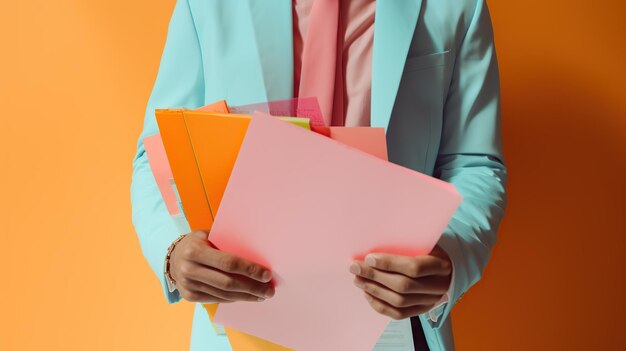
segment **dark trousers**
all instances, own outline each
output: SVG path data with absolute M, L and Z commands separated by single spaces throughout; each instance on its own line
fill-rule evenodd
M 430 351 L 426 342 L 425 335 L 422 327 L 418 317 L 410 317 L 412 330 L 414 345 L 416 351 Z

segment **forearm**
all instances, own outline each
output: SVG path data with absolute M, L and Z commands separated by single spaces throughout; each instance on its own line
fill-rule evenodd
M 497 238 L 497 231 L 506 206 L 506 186 L 507 176 L 506 167 L 499 160 L 487 155 L 460 155 L 441 156 L 436 168 L 435 176 L 453 184 L 464 198 L 445 230 L 439 242 L 439 246 L 449 255 L 453 265 L 452 287 L 449 292 L 449 302 L 439 311 L 442 316 L 436 322 L 431 320 L 433 326 L 438 327 L 449 314 L 452 307 L 466 291 L 480 279 L 489 259 Z

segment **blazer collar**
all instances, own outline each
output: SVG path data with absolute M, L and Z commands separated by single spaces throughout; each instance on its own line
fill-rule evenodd
M 409 49 L 420 13 L 422 0 L 377 0 L 376 7 L 373 52 L 371 112 L 371 126 L 387 128 L 389 123 Z M 250 61 L 259 62 L 257 78 L 261 80 L 263 84 L 255 84 L 264 90 L 253 95 L 262 95 L 269 101 L 289 98 L 293 97 L 293 43 L 292 0 L 274 0 L 270 1 L 248 0 L 248 15 L 252 25 L 252 36 L 258 58 Z

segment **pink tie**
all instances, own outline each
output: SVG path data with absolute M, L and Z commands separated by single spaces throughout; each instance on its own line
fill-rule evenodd
M 307 28 L 302 55 L 302 65 L 299 92 L 299 97 L 317 97 L 326 125 L 343 125 L 343 87 L 342 56 L 337 54 L 342 51 L 342 42 L 339 38 L 340 19 L 340 0 L 316 0 L 312 7 Z

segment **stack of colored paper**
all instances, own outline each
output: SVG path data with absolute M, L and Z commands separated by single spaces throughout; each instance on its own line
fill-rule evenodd
M 452 185 L 391 163 L 386 160 L 385 130 L 378 128 L 323 127 L 313 112 L 308 118 L 277 118 L 258 112 L 252 115 L 232 114 L 224 102 L 199 111 L 179 110 L 157 110 L 157 119 L 167 156 L 148 150 L 151 166 L 171 214 L 176 216 L 181 206 L 191 229 L 211 229 L 210 240 L 218 248 L 264 265 L 273 271 L 276 295 L 263 303 L 241 302 L 207 308 L 214 322 L 224 325 L 234 350 L 371 350 L 390 320 L 375 312 L 352 284 L 352 276 L 348 271 L 349 262 L 370 252 L 384 252 L 407 255 L 427 254 L 433 248 L 462 198 Z M 311 127 L 324 131 L 323 135 L 310 131 Z M 173 183 L 168 177 L 174 179 L 176 188 L 167 190 Z M 154 169 L 158 162 L 164 170 Z

